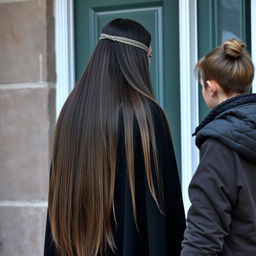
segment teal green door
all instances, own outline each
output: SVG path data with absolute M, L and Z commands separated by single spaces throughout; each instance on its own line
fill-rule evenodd
M 243 41 L 247 43 L 247 49 L 250 54 L 251 45 L 250 30 L 251 32 L 250 20 L 250 0 L 197 0 L 198 12 L 198 47 L 199 59 L 212 49 L 218 46 L 223 42 L 227 40 L 232 38 L 236 38 Z M 209 111 L 201 95 L 201 86 L 199 86 L 199 117 L 200 121 L 206 116 Z
M 78 80 L 98 40 L 101 29 L 106 23 L 115 18 L 128 18 L 136 20 L 149 30 L 152 36 L 152 41 L 153 55 L 150 67 L 151 77 L 156 97 L 158 101 L 162 106 L 166 112 L 170 122 L 175 150 L 177 160 L 179 168 L 181 159 L 180 154 L 180 111 L 179 66 L 179 33 L 178 28 L 179 24 L 178 13 L 178 0 L 165 0 L 161 1 L 143 0 L 75 0 L 75 47 L 76 79 Z

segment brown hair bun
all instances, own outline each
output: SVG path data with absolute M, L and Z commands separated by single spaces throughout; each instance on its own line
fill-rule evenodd
M 238 39 L 231 39 L 223 43 L 222 47 L 224 50 L 225 55 L 228 57 L 236 58 L 240 57 L 244 47 L 245 47 L 245 43 L 242 42 L 237 40 Z
M 217 81 L 227 96 L 232 95 L 235 93 L 248 93 L 251 88 L 254 75 L 254 67 L 251 58 L 244 48 L 246 44 L 235 39 L 232 39 L 225 42 L 219 47 L 213 49 L 201 59 L 197 62 L 196 69 L 205 86 L 207 86 L 207 80 L 213 80 Z

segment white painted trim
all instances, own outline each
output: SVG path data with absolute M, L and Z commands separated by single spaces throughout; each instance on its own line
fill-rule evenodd
M 39 82 L 33 83 L 30 82 L 26 83 L 18 83 L 4 84 L 0 84 L 0 90 L 12 90 L 27 89 L 31 89 L 48 88 L 55 88 L 55 83 L 49 82 L 51 83 L 45 82 Z
M 256 70 L 256 0 L 251 0 L 251 53 L 252 59 Z M 253 86 L 253 92 L 256 93 L 256 80 L 254 77 Z
M 194 144 L 194 138 L 192 138 L 192 134 L 195 128 L 198 124 L 199 109 L 198 94 L 198 84 L 195 78 L 193 70 L 198 58 L 197 53 L 197 9 L 196 0 L 179 0 L 179 26 L 180 64 L 180 87 L 181 121 L 181 153 L 182 189 L 184 204 L 186 214 L 190 204 L 188 193 L 188 187 L 194 172 L 195 171 L 199 161 L 199 153 Z
M 55 31 L 56 39 L 55 43 L 56 55 L 56 70 L 57 74 L 56 91 L 56 114 L 58 118 L 58 116 L 64 103 L 75 84 L 75 79 L 74 56 L 74 13 L 73 0 L 55 0 Z
M 4 200 L 5 201 L 0 201 L 0 207 L 34 207 L 45 207 L 45 209 L 48 205 L 48 202 L 46 201 L 39 201 L 35 200 L 31 201 L 26 201 L 24 200 L 20 201 Z

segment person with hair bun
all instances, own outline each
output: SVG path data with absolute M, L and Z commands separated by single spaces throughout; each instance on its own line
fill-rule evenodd
M 256 250 L 256 94 L 250 92 L 254 75 L 254 68 L 251 58 L 244 49 L 245 44 L 233 38 L 225 42 L 218 48 L 212 50 L 198 62 L 195 69 L 199 76 L 202 87 L 202 94 L 205 101 L 211 111 L 208 115 L 195 130 L 196 144 L 200 150 L 201 160 L 189 186 L 189 196 L 192 203 L 187 216 L 187 227 L 184 234 L 181 256 L 256 256 Z

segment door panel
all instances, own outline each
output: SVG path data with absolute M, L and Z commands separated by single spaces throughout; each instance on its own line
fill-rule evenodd
M 117 18 L 129 18 L 139 22 L 151 33 L 152 39 L 153 56 L 151 59 L 150 70 L 152 83 L 154 88 L 156 98 L 166 112 L 170 122 L 177 161 L 180 170 L 180 110 L 179 75 L 179 41 L 178 26 L 179 22 L 178 17 L 178 0 L 169 1 L 131 0 L 75 0 L 75 45 L 76 67 L 76 79 L 78 80 L 98 40 L 100 32 L 103 26 L 111 20 Z

